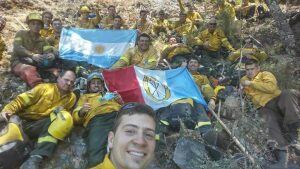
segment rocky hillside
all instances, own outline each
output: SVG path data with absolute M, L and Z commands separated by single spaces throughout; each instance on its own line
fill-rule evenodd
M 223 160 L 217 161 L 210 160 L 207 156 L 202 155 L 203 147 L 196 134 L 183 128 L 180 134 L 165 138 L 159 145 L 155 162 L 151 167 L 156 169 L 199 168 L 259 168 L 264 165 L 266 159 L 272 159 L 268 156 L 269 152 L 265 148 L 265 143 L 264 132 L 261 121 L 254 110 L 246 109 L 251 113 L 241 114 L 242 110 L 240 105 L 248 106 L 238 98 L 232 98 L 220 106 L 222 111 L 233 113 L 235 118 L 225 120 L 230 129 L 248 150 L 250 154 L 254 157 L 256 164 L 250 164 L 233 144 L 232 140 L 228 140 L 233 146 L 225 152 Z M 168 14 L 170 18 L 177 17 L 179 9 L 177 0 L 75 0 L 0 0 L 0 15 L 5 17 L 7 21 L 6 27 L 1 33 L 4 38 L 7 45 L 7 51 L 4 58 L 0 63 L 0 108 L 12 99 L 18 94 L 27 90 L 27 86 L 21 80 L 10 73 L 9 59 L 12 48 L 13 37 L 17 31 L 26 28 L 25 19 L 27 14 L 34 11 L 41 12 L 45 10 L 49 10 L 53 12 L 54 16 L 62 19 L 65 25 L 74 25 L 76 19 L 78 7 L 83 4 L 89 4 L 103 10 L 99 11 L 103 16 L 106 12 L 107 6 L 112 4 L 116 6 L 117 10 L 129 25 L 136 20 L 140 9 L 144 8 L 151 11 L 151 16 L 154 16 L 157 11 L 164 9 Z M 250 34 L 259 41 L 270 57 L 267 63 L 264 64 L 264 68 L 273 72 L 278 76 L 279 83 L 282 88 L 300 88 L 299 65 L 295 58 L 287 54 L 280 40 L 280 33 L 273 19 L 269 18 L 261 22 L 253 22 L 247 23 L 243 21 L 236 22 L 236 29 L 233 33 L 234 46 L 238 47 L 238 43 L 245 34 Z M 83 130 L 77 127 L 70 137 L 60 145 L 54 158 L 46 162 L 43 168 L 57 168 L 62 169 L 77 168 L 75 169 L 85 168 L 86 163 L 84 155 L 86 149 L 85 144 L 81 136 Z M 213 6 L 210 2 L 206 2 L 193 0 L 195 5 L 202 15 L 208 18 L 214 14 Z M 300 11 L 300 5 L 281 5 L 281 8 L 287 17 L 294 12 Z M 193 161 L 192 165 L 184 163 L 187 159 Z M 216 122 L 216 126 L 221 132 L 222 128 Z M 300 28 L 293 28 L 298 31 L 297 37 L 300 37 L 299 32 Z M 186 153 L 186 158 L 179 155 Z M 235 153 L 240 154 L 232 156 Z

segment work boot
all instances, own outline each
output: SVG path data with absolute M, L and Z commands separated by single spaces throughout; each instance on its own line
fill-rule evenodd
M 31 156 L 21 165 L 20 169 L 39 169 L 39 165 L 40 165 L 43 159 L 42 156 L 38 155 L 33 155 Z
M 269 169 L 287 169 L 288 159 L 288 151 L 286 150 L 281 150 L 277 149 L 276 152 L 277 150 L 277 162 L 275 164 L 271 164 L 269 167 Z
M 288 125 L 290 133 L 291 141 L 290 145 L 294 150 L 296 155 L 299 156 L 300 156 L 300 123 L 295 123 Z

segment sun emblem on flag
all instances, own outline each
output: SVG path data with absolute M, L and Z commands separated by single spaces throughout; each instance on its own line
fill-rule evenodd
M 143 81 L 143 83 L 144 89 L 148 96 L 154 100 L 154 101 L 158 102 L 169 99 L 171 95 L 170 93 L 170 89 L 165 85 L 163 84 L 159 81 L 153 77 L 149 76 L 144 76 Z
M 103 53 L 105 49 L 104 46 L 98 44 L 98 46 L 97 44 L 94 48 L 95 53 L 99 54 Z

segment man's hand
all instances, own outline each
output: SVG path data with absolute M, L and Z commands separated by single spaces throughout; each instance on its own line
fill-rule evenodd
M 213 110 L 214 110 L 216 106 L 215 103 L 214 99 L 210 99 L 209 104 L 208 102 L 208 107 Z
M 0 121 L 8 121 L 10 117 L 10 115 L 11 117 L 13 113 L 9 112 L 1 112 L 0 119 Z
M 243 80 L 245 81 L 241 81 L 241 85 L 244 87 L 251 85 L 251 81 L 247 80 Z
M 78 115 L 81 117 L 85 116 L 86 113 L 91 110 L 91 106 L 90 103 L 84 103 L 82 108 L 80 110 Z
M 32 57 L 33 60 L 39 63 L 43 61 L 43 55 L 39 54 L 34 54 Z

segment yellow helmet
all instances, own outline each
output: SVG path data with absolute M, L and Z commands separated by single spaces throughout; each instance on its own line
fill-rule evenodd
M 90 12 L 90 10 L 88 6 L 85 5 L 80 8 L 80 12 Z
M 55 138 L 60 140 L 64 140 L 65 137 L 69 134 L 73 127 L 73 120 L 72 115 L 68 112 L 64 110 L 62 110 L 57 113 L 53 112 L 50 114 L 51 122 L 51 123 L 48 129 L 49 134 Z
M 31 21 L 35 20 L 39 21 L 43 24 L 42 16 L 38 13 L 30 13 L 26 18 L 26 22 L 27 24 Z

